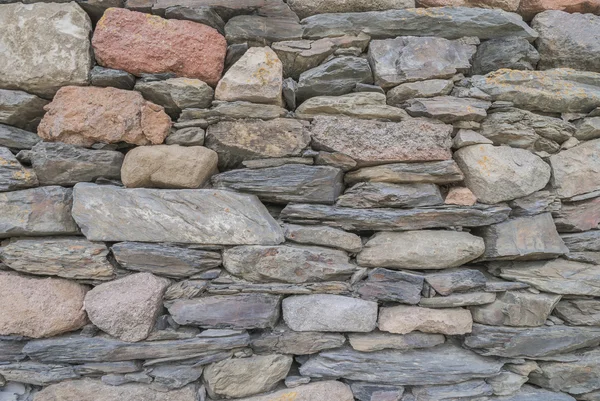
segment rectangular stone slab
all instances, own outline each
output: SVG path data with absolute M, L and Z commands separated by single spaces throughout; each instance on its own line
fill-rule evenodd
M 127 189 L 114 186 L 103 186 L 81 183 L 74 187 L 73 217 L 89 240 L 96 241 L 180 242 L 185 243 L 232 245 L 259 244 L 268 245 L 281 243 L 284 239 L 281 228 L 269 214 L 266 209 L 255 196 L 239 194 L 227 191 L 200 189 L 194 190 Z
M 478 205 L 471 207 L 454 207 L 399 209 L 360 209 L 346 208 L 323 205 L 297 204 L 288 204 L 281 213 L 281 219 L 286 222 L 304 224 L 323 224 L 352 231 L 396 231 L 415 230 L 429 228 L 443 228 L 457 226 L 472 227 L 483 226 L 498 223 L 507 219 L 511 209 L 503 205 L 488 206 Z

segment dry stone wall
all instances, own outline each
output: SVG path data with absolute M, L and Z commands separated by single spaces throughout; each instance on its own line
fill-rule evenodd
M 199 401 L 228 399 L 256 401 L 600 401 L 600 4 L 599 0 L 87 0 L 50 3 L 0 1 L 0 401 Z

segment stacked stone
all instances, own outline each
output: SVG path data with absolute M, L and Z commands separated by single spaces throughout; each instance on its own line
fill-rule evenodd
M 600 401 L 600 35 L 600 4 L 593 0 L 319 0 L 185 0 L 88 0 L 68 3 L 0 4 L 0 349 L 0 401 L 198 401 L 228 399 L 251 401 Z

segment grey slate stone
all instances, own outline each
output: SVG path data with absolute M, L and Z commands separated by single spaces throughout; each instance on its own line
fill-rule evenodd
M 194 146 L 200 146 L 204 145 L 205 135 L 205 130 L 199 127 L 189 127 L 176 130 L 174 133 L 169 134 L 165 140 L 165 144 L 169 145 Z
M 577 130 L 575 133 L 575 138 L 579 140 L 588 140 L 595 139 L 600 137 L 600 117 L 590 117 L 579 120 L 578 119 L 575 123 Z
M 521 37 L 506 37 L 487 40 L 480 44 L 474 57 L 472 63 L 472 75 L 484 75 L 490 72 L 503 68 L 518 70 L 535 70 L 537 64 L 540 58 L 539 54 L 535 47 L 526 39 Z
M 0 146 L 15 149 L 30 149 L 37 143 L 41 141 L 41 138 L 32 132 L 26 131 L 19 128 L 8 125 L 0 124 Z
M 356 284 L 356 291 L 361 298 L 374 301 L 394 302 L 410 304 L 417 304 L 421 298 L 421 293 L 423 286 L 423 277 L 413 274 L 401 271 L 396 271 L 380 268 L 376 268 L 369 271 L 367 279 Z
M 166 113 L 174 117 L 178 116 L 182 109 L 191 108 L 205 108 L 210 107 L 214 96 L 214 90 L 206 83 L 197 79 L 183 78 L 169 78 L 171 79 L 151 81 L 138 80 L 135 85 L 134 90 L 139 91 L 147 100 L 164 107 Z
M 429 298 L 420 298 L 419 306 L 430 308 L 451 308 L 469 306 L 473 306 L 490 304 L 494 302 L 496 298 L 495 293 L 485 292 L 471 292 L 467 293 L 458 293 L 445 296 L 437 296 Z
M 292 78 L 287 78 L 283 80 L 282 87 L 282 95 L 288 109 L 291 110 L 295 110 L 297 106 L 296 101 L 296 94 L 298 87 L 297 82 Z
M 454 160 L 448 160 L 444 161 L 419 163 L 399 163 L 387 164 L 379 166 L 361 168 L 350 172 L 345 175 L 345 182 L 348 184 L 353 184 L 357 182 L 376 182 L 399 183 L 426 183 L 445 184 L 462 181 L 464 177 Z
M 299 332 L 291 330 L 284 325 L 280 325 L 270 330 L 264 330 L 259 333 L 252 335 L 250 345 L 255 352 L 260 353 L 281 353 L 297 355 L 307 355 L 316 353 L 323 350 L 340 347 L 345 343 L 346 339 L 344 335 L 336 333 L 308 332 Z
M 453 123 L 459 121 L 482 121 L 487 115 L 486 110 L 492 105 L 488 101 L 471 98 L 460 98 L 452 96 L 438 96 L 440 97 L 408 99 L 405 109 L 412 117 L 426 117 L 433 118 L 448 123 Z
M 567 215 L 564 219 L 556 218 L 555 213 L 559 213 L 562 209 L 560 201 L 553 192 L 542 190 L 526 196 L 524 197 L 515 199 L 509 202 L 509 206 L 512 208 L 511 217 L 533 216 L 542 213 L 551 212 L 555 221 L 557 231 L 561 232 L 561 226 L 564 227 L 567 223 Z M 562 225 L 558 223 L 561 221 Z
M 370 352 L 388 349 L 406 350 L 435 347 L 445 342 L 445 337 L 441 334 L 424 333 L 416 331 L 406 334 L 395 334 L 378 331 L 368 333 L 352 333 L 348 335 L 350 345 L 354 350 L 364 352 Z
M 512 395 L 507 396 L 489 397 L 482 401 L 536 401 L 540 400 L 549 401 L 575 401 L 574 398 L 567 394 L 554 392 L 532 386 L 524 385 L 519 391 Z
M 570 251 L 573 252 L 584 252 L 589 251 L 596 252 L 600 252 L 600 231 L 593 230 L 579 233 L 562 234 L 561 237 Z
M 28 361 L 1 365 L 0 366 L 0 374 L 8 381 L 12 381 L 42 386 L 46 386 L 50 384 L 79 378 L 79 376 L 74 370 L 72 366 L 55 364 L 47 364 Z
M 133 89 L 135 82 L 135 76 L 125 71 L 98 66 L 94 66 L 90 72 L 90 83 L 92 86 L 105 87 L 114 87 L 120 89 L 129 90 Z
M 408 184 L 394 184 L 375 182 L 359 183 L 348 189 L 337 200 L 336 205 L 341 207 L 362 208 L 395 208 L 399 207 L 403 208 L 442 205 L 444 202 L 439 189 L 435 184 L 422 183 Z
M 225 23 L 221 17 L 214 8 L 202 6 L 198 7 L 176 6 L 165 8 L 165 18 L 170 19 L 188 20 L 206 25 L 216 29 L 219 33 L 224 34 Z
M 576 353 L 572 355 L 575 360 L 571 362 L 548 362 L 540 361 L 538 364 L 542 372 L 532 372 L 529 381 L 532 383 L 556 392 L 560 391 L 578 395 L 600 389 L 600 378 L 597 373 L 600 368 L 600 350 L 591 350 L 586 352 Z
M 390 89 L 387 93 L 387 104 L 395 106 L 401 106 L 406 101 L 413 98 L 426 98 L 449 95 L 453 87 L 453 80 L 435 79 L 421 81 L 411 82 L 401 84 Z
M 572 325 L 581 326 L 600 326 L 600 300 L 592 299 L 566 299 L 560 301 L 554 310 L 554 314 Z
M 355 234 L 329 227 L 323 226 L 305 226 L 288 224 L 284 226 L 284 233 L 286 240 L 303 244 L 325 246 L 344 250 L 350 252 L 359 252 L 362 248 L 362 242 L 360 237 Z
M 454 399 L 468 399 L 471 397 L 479 397 L 488 396 L 493 394 L 493 390 L 491 386 L 483 380 L 470 380 L 458 384 L 420 387 L 414 387 L 412 390 L 412 394 L 416 397 L 417 401 L 450 401 Z
M 149 189 L 126 189 L 113 186 L 102 186 L 80 183 L 75 186 L 74 191 L 73 216 L 89 240 L 159 242 L 175 242 L 205 244 L 276 244 L 284 241 L 281 229 L 255 196 L 216 190 L 171 190 Z M 152 209 L 152 214 L 145 213 Z
M 455 269 L 453 270 L 445 270 L 437 273 L 433 273 L 425 275 L 424 278 L 427 284 L 433 288 L 437 293 L 443 296 L 448 296 L 455 292 L 460 292 L 480 289 L 486 286 L 486 278 L 484 274 L 478 270 L 470 269 Z
M 360 401 L 378 401 L 382 400 L 396 401 L 400 401 L 405 389 L 401 386 L 377 384 L 372 384 L 365 382 L 353 382 L 351 385 L 351 389 L 356 399 Z
M 560 198 L 569 198 L 595 191 L 600 190 L 600 175 L 598 171 L 600 164 L 597 155 L 600 148 L 600 138 L 595 140 L 587 141 L 570 149 L 562 151 L 556 155 L 552 155 L 549 159 L 552 170 L 552 185 Z
M 12 191 L 16 190 L 29 188 L 38 186 L 39 182 L 34 171 L 32 169 L 24 167 L 8 148 L 0 147 L 0 192 Z
M 243 118 L 269 120 L 284 117 L 288 112 L 285 108 L 275 105 L 270 105 L 254 103 L 243 101 L 226 102 L 222 101 L 213 101 L 211 108 L 201 109 L 192 108 L 183 110 L 175 126 L 177 128 L 184 128 L 192 126 L 200 126 L 205 129 L 209 124 L 213 124 L 222 120 L 241 119 Z
M 50 102 L 37 96 L 23 91 L 0 89 L 0 124 L 4 124 L 31 131 L 35 131 L 45 112 L 43 107 Z
M 294 18 L 285 16 L 281 17 L 275 16 L 249 15 L 239 15 L 230 19 L 225 26 L 225 36 L 228 43 L 242 43 L 246 42 L 251 46 L 268 46 L 275 42 L 301 39 L 303 34 L 303 29 L 294 14 Z
M 548 317 L 562 296 L 542 293 L 540 294 L 534 294 L 527 292 L 508 291 L 498 295 L 495 302 L 488 305 L 470 308 L 474 322 L 488 325 L 501 326 L 540 326 L 544 325 Z

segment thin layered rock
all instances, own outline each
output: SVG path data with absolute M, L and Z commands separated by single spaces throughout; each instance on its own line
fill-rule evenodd
M 8 125 L 0 124 L 0 146 L 6 147 L 12 149 L 30 149 L 37 143 L 42 140 L 35 134 L 31 132 L 23 130 L 19 128 Z
M 572 325 L 589 326 L 600 326 L 600 301 L 593 299 L 566 299 L 560 301 L 556 306 L 554 312 L 556 315 Z
M 345 182 L 348 184 L 353 184 L 357 182 L 374 182 L 397 183 L 424 183 L 445 184 L 462 181 L 464 177 L 457 164 L 452 160 L 421 163 L 401 163 L 387 164 L 379 166 L 361 168 L 350 172 L 345 175 Z
M 443 204 L 443 199 L 439 189 L 436 185 L 427 183 L 407 184 L 393 184 L 374 182 L 366 182 L 364 183 L 359 183 L 348 189 L 337 200 L 336 205 L 341 207 L 364 208 L 409 207 L 432 206 Z
M 600 144 L 600 139 L 585 142 L 573 148 L 561 152 L 548 158 L 552 167 L 552 184 L 560 198 L 568 198 L 594 191 L 600 190 L 600 174 L 597 173 L 598 167 L 598 161 L 596 157 Z
M 311 332 L 300 332 L 292 331 L 284 325 L 253 335 L 250 345 L 255 352 L 260 353 L 282 353 L 298 355 L 307 355 L 316 353 L 323 350 L 340 347 L 346 342 L 346 338 L 341 334 L 333 333 Z
M 364 352 L 370 352 L 388 349 L 406 350 L 435 347 L 445 342 L 445 337 L 441 334 L 422 333 L 418 331 L 406 334 L 394 334 L 382 332 L 374 332 L 366 334 L 348 334 L 350 344 L 354 350 Z
M 421 292 L 423 288 L 423 277 L 413 274 L 401 271 L 396 271 L 380 268 L 370 270 L 366 279 L 356 284 L 356 292 L 362 298 L 367 300 L 396 302 L 410 304 L 417 304 L 421 298 Z
M 32 169 L 24 168 L 21 164 L 8 148 L 0 147 L 0 191 L 5 192 L 34 187 L 38 186 L 39 182 L 35 173 Z
M 448 296 L 455 292 L 461 292 L 479 289 L 485 287 L 487 280 L 485 276 L 481 271 L 472 269 L 461 268 L 461 269 L 446 270 L 444 271 L 425 275 L 424 278 L 427 284 L 439 294 L 443 296 Z
M 446 296 L 437 296 L 429 298 L 421 298 L 419 305 L 420 306 L 431 308 L 453 308 L 467 306 L 473 306 L 491 304 L 496 300 L 496 294 L 487 292 L 471 292 L 467 293 L 459 293 Z
M 409 118 L 408 114 L 400 108 L 386 105 L 386 97 L 383 93 L 365 92 L 359 92 L 338 96 L 319 96 L 311 98 L 303 102 L 296 110 L 296 114 L 297 118 L 306 119 L 311 120 L 318 116 L 330 116 L 341 115 L 363 119 L 380 119 L 394 121 L 401 121 Z
M 361 250 L 363 245 L 360 237 L 355 234 L 349 233 L 342 230 L 335 229 L 330 227 L 306 226 L 288 224 L 284 226 L 284 233 L 286 240 L 303 244 L 316 245 L 330 247 L 340 249 L 349 252 L 357 252 Z
M 449 335 L 460 335 L 471 332 L 473 320 L 470 311 L 461 308 L 447 309 L 435 309 L 413 306 L 381 307 L 379 315 L 378 326 L 381 331 L 389 332 L 399 334 L 406 334 L 414 331 L 418 331 L 428 333 L 437 333 Z
M 553 391 L 557 391 L 566 392 L 572 394 L 581 394 L 600 389 L 600 381 L 596 373 L 600 365 L 600 350 L 592 350 L 585 352 L 577 353 L 572 355 L 574 362 L 539 362 L 540 372 L 533 372 L 530 378 L 530 382 Z
M 334 399 L 338 401 L 354 401 L 353 394 L 349 386 L 338 381 L 322 381 L 299 386 L 294 388 L 279 390 L 269 394 L 254 396 L 238 400 L 241 401 L 268 401 L 279 398 L 285 400 L 285 399 L 294 398 L 299 401 L 302 401 Z
M 475 322 L 488 325 L 501 326 L 540 326 L 544 324 L 550 314 L 561 298 L 559 295 L 543 294 L 534 294 L 527 292 L 508 291 L 499 295 L 496 300 L 488 305 L 470 308 Z
M 436 119 L 446 123 L 454 123 L 460 121 L 482 121 L 487 115 L 486 111 L 492 105 L 489 101 L 471 98 L 460 98 L 452 96 L 438 96 L 440 97 L 409 99 L 405 105 L 405 110 L 413 117 L 426 117 Z

